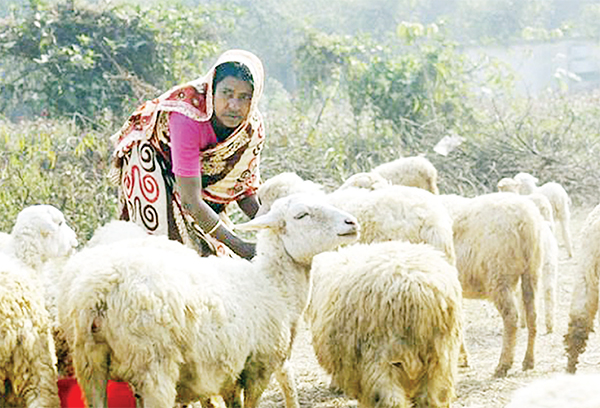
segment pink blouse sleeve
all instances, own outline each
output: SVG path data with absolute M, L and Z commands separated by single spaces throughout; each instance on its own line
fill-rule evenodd
M 216 138 L 210 122 L 198 122 L 182 114 L 175 112 L 171 112 L 169 119 L 170 142 L 172 165 L 172 170 L 175 175 L 183 177 L 199 177 L 201 168 L 200 164 L 201 156 L 201 152 L 206 146 L 215 142 Z

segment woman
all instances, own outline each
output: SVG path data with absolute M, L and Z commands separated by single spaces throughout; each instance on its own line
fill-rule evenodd
M 231 251 L 239 256 L 250 259 L 254 254 L 254 245 L 241 239 L 222 223 L 219 215 L 227 204 L 235 201 L 246 215 L 253 218 L 259 206 L 255 193 L 259 183 L 259 159 L 264 140 L 264 126 L 257 105 L 263 89 L 264 76 L 261 62 L 254 54 L 241 50 L 229 50 L 220 56 L 215 64 L 205 76 L 170 90 L 152 101 L 148 101 L 137 109 L 118 133 L 111 138 L 115 144 L 113 179 L 119 187 L 120 219 L 134 221 L 151 233 L 168 235 L 171 239 L 194 245 L 202 255 L 231 255 Z

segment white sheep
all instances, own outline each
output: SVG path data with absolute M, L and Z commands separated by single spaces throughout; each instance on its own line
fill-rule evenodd
M 535 192 L 545 195 L 551 203 L 553 211 L 554 222 L 559 225 L 562 237 L 564 241 L 569 257 L 573 257 L 573 249 L 570 231 L 570 212 L 571 200 L 564 188 L 560 184 L 553 182 L 549 182 L 537 187 L 536 184 L 538 180 L 537 178 L 528 173 L 521 172 L 514 176 L 514 179 L 520 183 L 520 188 L 519 192 L 522 194 L 531 194 Z
M 63 213 L 53 205 L 31 205 L 22 210 L 18 215 L 4 251 L 36 272 L 36 280 L 40 283 L 51 322 L 56 352 L 58 358 L 57 367 L 60 376 L 67 375 L 69 370 L 69 353 L 57 318 L 57 291 L 58 273 L 66 259 L 75 252 L 78 243 L 76 234 L 67 223 Z
M 534 190 L 529 189 L 526 191 L 533 191 L 529 193 L 521 193 L 521 182 L 512 178 L 504 177 L 497 183 L 498 191 L 503 192 L 510 192 L 524 195 L 532 200 L 539 210 L 543 218 L 551 224 L 552 231 L 554 231 L 554 212 L 552 204 L 547 196 Z
M 372 172 L 360 172 L 353 175 L 347 178 L 339 188 L 339 189 L 352 188 L 350 187 L 361 188 L 371 190 L 388 187 L 392 185 L 390 181 L 386 179 L 378 173 Z
M 595 373 L 573 375 L 569 374 L 555 374 L 547 378 L 536 379 L 527 385 L 518 389 L 514 392 L 510 402 L 505 408 L 597 408 L 600 406 L 600 395 L 597 390 L 600 383 L 600 374 Z
M 470 202 L 471 198 L 462 196 L 457 194 L 440 194 L 437 199 L 443 204 L 451 218 L 453 220 L 456 218 L 457 214 L 461 212 L 463 207 L 469 202 Z
M 589 334 L 593 329 L 593 321 L 598 309 L 600 270 L 600 203 L 593 210 L 587 217 L 580 233 L 581 238 L 586 244 L 581 246 L 579 252 L 578 263 L 574 278 L 570 308 L 568 331 L 564 338 L 566 351 L 568 356 L 567 372 L 574 373 L 577 368 L 579 354 L 584 352 Z
M 541 274 L 542 297 L 544 306 L 545 326 L 548 333 L 552 333 L 554 328 L 555 320 L 555 309 L 557 301 L 558 269 L 558 246 L 554 232 L 554 220 L 552 207 L 548 198 L 540 193 L 534 192 L 523 196 L 532 201 L 536 206 L 545 222 L 542 228 L 541 244 L 543 248 L 543 260 Z M 518 194 L 519 182 L 511 178 L 504 178 L 499 181 L 498 186 L 499 191 L 509 192 Z M 520 326 L 526 327 L 525 311 L 520 290 L 517 290 L 519 310 Z
M 10 234 L 4 232 L 0 232 L 0 251 L 5 252 L 11 240 L 11 238 Z
M 500 179 L 497 184 L 498 191 L 503 192 L 508 192 L 519 193 L 520 187 L 520 183 L 516 180 L 513 178 L 507 177 L 503 177 L 505 178 Z
M 480 196 L 468 200 L 454 218 L 454 242 L 456 254 L 456 264 L 465 298 L 490 300 L 497 307 L 504 324 L 503 345 L 499 363 L 495 371 L 496 376 L 505 376 L 513 363 L 518 321 L 517 305 L 515 303 L 515 290 L 520 280 L 523 294 L 528 331 L 528 343 L 522 369 L 531 369 L 534 364 L 534 348 L 536 333 L 536 313 L 535 296 L 543 255 L 541 239 L 543 220 L 535 205 L 528 199 L 519 195 L 499 192 Z
M 420 188 L 397 185 L 371 190 L 356 188 L 339 189 L 327 195 L 327 201 L 335 207 L 353 214 L 357 218 L 361 228 L 360 242 L 365 243 L 399 240 L 414 243 L 427 243 L 443 252 L 451 264 L 455 264 L 455 252 L 453 240 L 452 221 L 446 209 L 433 194 Z
M 147 231 L 139 225 L 131 221 L 117 220 L 112 220 L 95 230 L 93 235 L 86 244 L 87 249 L 100 245 L 109 244 L 125 240 L 148 237 Z
M 254 408 L 273 371 L 283 386 L 287 407 L 299 407 L 293 381 L 288 377 L 287 364 L 297 324 L 308 300 L 312 257 L 316 254 L 356 240 L 358 229 L 355 217 L 309 197 L 293 195 L 274 203 L 270 211 L 238 228 L 261 230 L 257 237 L 257 254 L 253 261 L 214 257 L 202 258 L 193 250 L 177 242 L 155 236 L 84 249 L 70 259 L 63 272 L 63 301 L 59 307 L 60 321 L 64 324 L 72 350 L 77 377 L 91 406 L 100 408 L 106 404 L 106 383 L 110 377 L 129 382 L 146 407 L 174 407 L 176 399 L 182 403 L 221 394 L 228 406 L 242 405 L 248 408 Z
M 429 160 L 422 156 L 414 156 L 410 157 L 405 157 L 381 164 L 370 171 L 380 175 L 394 184 L 417 187 L 427 190 L 434 194 L 439 194 L 439 190 L 437 185 L 438 173 L 436 168 Z
M 371 190 L 347 186 L 326 194 L 318 184 L 304 180 L 294 173 L 282 173 L 266 180 L 259 188 L 257 194 L 261 202 L 260 214 L 268 210 L 272 201 L 287 194 L 300 192 L 323 196 L 331 204 L 354 215 L 361 226 L 360 242 L 367 243 L 394 240 L 403 240 L 415 243 L 428 243 L 446 254 L 451 263 L 455 263 L 455 257 L 452 233 L 452 221 L 447 211 L 434 194 L 420 188 L 396 185 Z
M 49 316 L 39 284 L 35 282 L 35 276 L 31 276 L 27 267 L 9 255 L 0 252 L 0 384 L 0 407 L 60 407 L 57 384 L 56 357 Z
M 257 215 L 265 214 L 269 211 L 272 204 L 278 199 L 297 193 L 304 193 L 318 195 L 325 194 L 324 190 L 322 186 L 309 180 L 304 179 L 294 172 L 283 172 L 266 180 L 257 190 L 257 197 L 260 203 L 260 207 Z
M 66 224 L 64 216 L 57 208 L 49 205 L 35 205 L 23 209 L 18 215 L 14 226 L 4 241 L 4 246 L 0 255 L 0 295 L 2 330 L 0 337 L 0 377 L 4 380 L 1 384 L 10 384 L 10 392 L 4 393 L 4 385 L 0 402 L 2 407 L 15 403 L 19 406 L 37 407 L 42 406 L 59 406 L 57 383 L 56 352 L 55 345 L 52 337 L 57 327 L 53 313 L 52 289 L 56 282 L 49 281 L 48 271 L 53 269 L 48 266 L 50 262 L 70 255 L 77 244 L 76 236 L 73 230 Z
M 541 309 L 541 305 L 543 300 L 544 320 L 547 333 L 552 333 L 555 325 L 555 312 L 557 301 L 558 267 L 558 245 L 552 229 L 552 225 L 548 221 L 544 221 L 542 229 L 541 242 L 543 254 L 543 259 L 541 271 L 541 287 L 542 295 L 536 298 L 540 299 L 538 309 Z M 517 300 L 519 307 L 519 313 L 520 325 L 522 328 L 526 327 L 525 310 L 520 289 L 521 288 L 517 288 Z
M 332 377 L 333 382 L 350 397 L 356 399 L 365 407 L 449 407 L 455 395 L 454 386 L 457 379 L 457 365 L 462 336 L 462 298 L 456 268 L 448 263 L 443 254 L 428 245 L 392 241 L 380 243 L 354 245 L 318 255 L 313 260 L 313 289 L 305 317 L 310 326 L 314 350 L 319 363 Z
M 76 234 L 67 224 L 63 213 L 52 205 L 32 205 L 20 211 L 8 239 L 4 241 L 3 251 L 19 260 L 31 268 L 41 272 L 43 266 L 47 261 L 66 257 L 73 253 L 78 244 Z

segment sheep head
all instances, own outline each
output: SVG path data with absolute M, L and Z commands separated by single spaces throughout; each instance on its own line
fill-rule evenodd
M 310 265 L 313 257 L 319 253 L 335 249 L 341 245 L 356 242 L 359 236 L 359 226 L 355 217 L 328 204 L 310 194 L 298 193 L 276 200 L 266 214 L 261 215 L 246 223 L 236 225 L 236 229 L 245 230 L 266 230 L 277 236 L 282 243 L 285 250 L 293 260 L 301 264 Z
M 360 172 L 362 173 L 357 173 L 347 178 L 345 182 L 338 188 L 341 189 L 354 187 L 372 190 L 388 187 L 392 185 L 391 182 L 386 179 L 378 173 L 372 172 Z
M 505 177 L 500 180 L 497 184 L 498 191 L 503 192 L 510 192 L 519 193 L 519 191 L 520 183 L 516 180 L 512 178 L 509 178 Z
M 520 184 L 519 189 L 520 194 L 530 194 L 534 192 L 536 188 L 536 185 L 539 179 L 528 173 L 522 172 L 514 176 L 514 180 L 515 180 Z
M 18 214 L 16 222 L 11 232 L 14 253 L 16 257 L 35 269 L 42 263 L 50 259 L 63 257 L 71 255 L 77 245 L 76 233 L 68 226 L 61 211 L 50 205 L 34 205 L 24 209 Z

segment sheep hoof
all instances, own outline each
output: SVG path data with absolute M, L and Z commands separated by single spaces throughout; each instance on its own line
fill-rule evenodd
M 525 359 L 522 364 L 523 371 L 533 369 L 534 367 L 534 363 L 533 359 Z
M 577 369 L 577 359 L 573 359 L 569 358 L 567 366 L 566 372 L 570 374 L 575 374 Z
M 499 365 L 496 369 L 494 373 L 494 377 L 497 378 L 501 378 L 506 377 L 510 366 L 506 365 Z
M 461 353 L 458 360 L 458 367 L 463 368 L 469 368 L 468 356 L 465 354 Z

